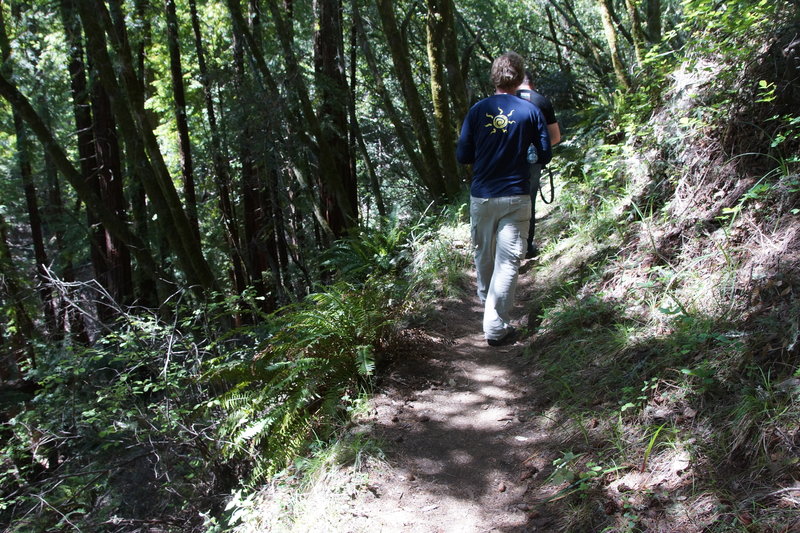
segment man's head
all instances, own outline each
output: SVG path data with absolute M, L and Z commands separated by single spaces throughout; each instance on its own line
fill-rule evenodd
M 491 79 L 495 87 L 500 90 L 506 92 L 513 92 L 520 84 L 524 77 L 524 60 L 520 55 L 514 52 L 507 52 L 494 60 L 491 70 Z
M 534 80 L 533 75 L 531 71 L 526 69 L 524 72 L 523 80 L 518 88 L 519 89 L 534 90 L 535 88 L 533 81 Z

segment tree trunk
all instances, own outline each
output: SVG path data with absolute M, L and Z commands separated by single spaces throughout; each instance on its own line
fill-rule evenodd
M 329 168 L 318 166 L 317 179 L 323 202 L 326 220 L 337 237 L 344 236 L 348 229 L 356 224 L 358 217 L 357 208 L 357 185 L 351 162 L 351 153 L 348 138 L 348 112 L 349 88 L 345 74 L 341 0 L 313 0 L 316 20 L 314 38 L 315 83 L 320 96 L 318 115 L 320 124 L 320 135 L 316 143 L 326 146 L 330 151 L 333 167 Z M 341 202 L 341 195 L 346 196 L 346 202 Z
M 222 151 L 222 143 L 216 118 L 211 85 L 205 58 L 205 52 L 199 18 L 195 0 L 189 0 L 189 5 L 201 84 L 202 85 L 211 141 L 211 153 L 214 170 L 214 175 L 219 197 L 220 210 L 222 214 L 232 267 L 231 271 L 235 294 L 241 294 L 245 291 L 247 283 L 243 269 L 240 237 L 230 192 L 230 171 Z
M 575 43 L 580 43 L 580 45 L 576 45 L 571 49 L 586 61 L 588 67 L 603 81 L 607 73 L 611 71 L 608 67 L 608 63 L 605 59 L 603 46 L 590 35 L 580 22 L 576 13 L 573 4 L 568 0 L 563 7 L 555 0 L 550 0 L 552 7 L 560 14 L 570 31 L 575 32 L 571 40 Z
M 156 138 L 145 111 L 143 95 L 140 90 L 141 84 L 134 72 L 130 48 L 122 24 L 113 25 L 104 4 L 99 0 L 78 2 L 79 11 L 93 59 L 101 82 L 109 94 L 117 121 L 133 160 L 138 165 L 136 171 L 141 177 L 148 196 L 152 202 L 162 229 L 187 278 L 189 285 L 200 290 L 216 288 L 216 280 L 202 253 L 201 245 L 182 207 Z M 117 80 L 114 67 L 106 47 L 106 35 L 110 37 L 116 52 L 118 69 L 121 73 L 121 81 Z M 121 16 L 121 9 L 116 0 L 110 3 L 116 17 Z
M 317 116 L 311 102 L 308 89 L 303 78 L 300 64 L 294 51 L 288 26 L 275 0 L 268 0 L 268 4 L 284 54 L 287 77 L 296 99 L 300 105 L 300 114 L 311 134 L 310 138 L 306 135 L 301 136 L 311 151 L 317 155 L 318 171 L 325 186 L 326 195 L 331 197 L 333 202 L 323 199 L 323 226 L 334 239 L 343 236 L 346 230 L 357 225 L 357 207 L 352 200 L 355 196 L 352 186 L 351 173 L 344 176 L 337 174 L 337 158 L 334 148 L 327 144 L 322 122 Z
M 356 113 L 355 100 L 356 102 L 357 74 L 358 43 L 359 33 L 357 25 L 354 21 L 351 27 L 350 58 L 350 92 L 349 105 L 351 136 L 361 155 L 367 172 L 368 180 L 368 187 L 374 198 L 375 203 L 380 219 L 385 218 L 387 214 L 379 181 L 372 161 L 367 149 Z M 352 4 L 353 12 L 357 12 L 357 0 L 353 0 Z
M 653 44 L 660 42 L 662 38 L 661 0 L 646 0 L 646 16 L 647 38 Z
M 170 61 L 170 70 L 178 136 L 181 170 L 184 186 L 184 194 L 187 215 L 198 240 L 200 240 L 197 205 L 192 155 L 187 116 L 179 40 L 178 21 L 175 4 L 175 0 L 165 0 L 165 7 L 167 30 L 167 38 Z
M 361 47 L 365 59 L 374 79 L 374 88 L 381 98 L 384 111 L 393 125 L 393 130 L 405 152 L 407 158 L 412 167 L 419 176 L 425 176 L 426 169 L 415 142 L 410 138 L 407 121 L 403 121 L 394 105 L 393 99 L 386 87 L 375 55 L 370 45 L 367 33 L 363 25 L 363 21 L 358 8 L 358 1 L 354 0 L 353 5 L 353 21 L 360 36 Z
M 115 122 L 111 109 L 109 98 L 103 87 L 96 83 L 92 90 L 92 103 L 93 127 L 97 168 L 86 177 L 104 203 L 116 213 L 120 220 L 125 220 L 127 213 L 127 203 L 124 197 L 122 163 Z M 93 261 L 97 279 L 108 291 L 112 298 L 121 304 L 131 304 L 132 284 L 130 254 L 123 244 L 109 233 L 107 229 L 98 224 L 94 214 L 89 211 L 89 221 L 93 236 Z M 110 319 L 116 314 L 109 308 L 100 313 L 101 319 Z
M 131 200 L 131 211 L 136 233 L 141 236 L 147 243 L 154 234 L 159 240 L 164 241 L 163 232 L 153 231 L 147 207 L 146 192 L 143 185 L 143 181 L 137 170 L 138 165 L 132 161 L 131 151 L 127 150 L 127 154 L 129 182 L 129 196 Z M 148 48 L 151 43 L 151 35 L 152 31 L 151 16 L 146 12 L 150 0 L 134 0 L 134 11 L 136 23 L 140 29 L 139 34 L 139 40 L 134 44 L 136 65 L 136 78 L 139 82 L 139 91 L 146 96 L 150 78 L 152 77 L 151 70 L 147 68 L 145 62 Z M 154 308 L 159 306 L 159 280 L 148 277 L 142 269 L 138 268 L 134 270 L 134 283 L 137 302 L 145 307 Z
M 557 63 L 560 71 L 565 72 L 571 72 L 571 64 L 565 61 L 561 49 L 561 45 L 555 28 L 555 24 L 551 9 L 548 7 L 546 11 L 548 26 L 555 51 L 557 59 Z
M 438 202 L 447 202 L 448 198 L 448 188 L 441 178 L 442 173 L 428 123 L 428 116 L 423 107 L 413 78 L 407 45 L 400 32 L 397 23 L 392 0 L 376 0 L 383 28 L 389 47 L 396 76 L 400 84 L 402 94 L 418 139 L 424 170 L 420 178 L 434 200 Z
M 102 224 L 114 235 L 127 243 L 141 265 L 155 275 L 158 270 L 144 242 L 131 232 L 126 224 L 118 218 L 115 212 L 104 203 L 92 188 L 88 186 L 83 177 L 71 164 L 65 153 L 26 98 L 2 75 L 0 79 L 0 95 L 19 110 L 21 116 L 37 137 L 60 172 L 69 182 L 78 196 L 86 205 L 88 209 L 94 210 Z
M 645 36 L 642 28 L 641 19 L 638 8 L 636 4 L 636 0 L 625 0 L 629 19 L 631 26 L 631 32 L 637 67 L 642 68 L 645 51 Z
M 38 293 L 41 298 L 49 331 L 53 331 L 56 326 L 55 313 L 55 303 L 46 270 L 48 264 L 48 260 L 44 245 L 44 240 L 36 187 L 34 181 L 30 158 L 31 154 L 26 131 L 20 111 L 15 103 L 11 101 L 14 128 L 16 139 L 16 158 L 26 201 L 38 283 Z M 11 76 L 11 66 L 9 62 L 11 51 L 2 11 L 0 9 L 0 57 L 2 61 L 3 76 Z
M 461 122 L 468 112 L 469 106 L 467 95 L 467 89 L 459 58 L 459 53 L 455 17 L 455 6 L 452 0 L 437 0 L 442 19 L 444 31 L 444 59 L 447 73 L 449 92 L 452 101 L 453 117 L 453 139 L 457 138 L 460 132 Z M 460 166 L 457 168 L 466 168 Z
M 259 45 L 245 22 L 238 0 L 227 0 L 235 36 L 240 36 L 242 43 L 247 45 L 255 66 L 256 74 L 267 89 L 265 97 L 275 103 L 276 107 L 295 114 L 294 107 L 284 99 L 267 65 Z M 309 191 L 309 197 L 314 215 L 319 224 L 324 228 L 326 235 L 333 236 L 333 232 L 327 222 L 318 198 L 311 190 L 307 182 L 301 182 L 302 186 Z M 304 145 L 311 147 L 315 146 L 313 140 L 309 138 L 304 128 L 299 128 L 295 133 Z M 292 48 L 292 32 L 283 24 L 280 31 L 284 45 Z M 307 117 L 306 113 L 312 108 L 308 102 L 307 109 L 303 113 L 303 119 Z M 299 78 L 300 72 L 294 72 L 288 76 Z M 302 84 L 302 80 L 298 79 L 297 83 Z
M 275 291 L 265 281 L 265 274 L 270 271 L 270 259 L 267 254 L 264 210 L 264 192 L 258 174 L 258 166 L 255 159 L 253 141 L 256 135 L 250 122 L 246 120 L 238 137 L 239 156 L 241 167 L 241 190 L 244 264 L 250 281 L 255 290 L 255 294 L 259 299 L 261 311 L 268 313 L 274 311 L 277 305 Z M 247 94 L 243 47 L 239 33 L 235 31 L 233 52 L 234 58 L 234 84 L 241 109 L 247 105 L 243 95 Z
M 459 188 L 458 168 L 455 153 L 455 141 L 456 137 L 450 111 L 450 101 L 446 84 L 444 63 L 445 51 L 444 41 L 447 30 L 442 6 L 448 0 L 425 0 L 428 9 L 426 25 L 427 33 L 427 51 L 430 75 L 430 84 L 434 113 L 434 122 L 436 126 L 439 154 L 441 163 L 442 175 L 447 198 L 452 199 L 456 198 Z
M 605 34 L 615 74 L 619 85 L 626 90 L 631 90 L 631 84 L 629 79 L 619 50 L 616 31 L 611 15 L 612 11 L 611 0 L 598 0 Z

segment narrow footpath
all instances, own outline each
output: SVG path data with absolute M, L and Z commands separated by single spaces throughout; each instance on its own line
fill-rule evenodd
M 386 461 L 369 467 L 367 489 L 354 495 L 351 508 L 354 520 L 368 526 L 370 531 L 399 532 L 513 532 L 553 530 L 536 503 L 551 493 L 541 474 L 557 455 L 558 437 L 551 434 L 536 407 L 548 401 L 536 396 L 537 370 L 527 349 L 531 332 L 527 331 L 526 301 L 532 291 L 535 261 L 524 262 L 518 288 L 515 320 L 522 330 L 516 343 L 498 348 L 488 347 L 481 331 L 482 306 L 473 291 L 461 301 L 451 301 L 441 307 L 435 321 L 426 325 L 426 331 L 409 331 L 409 353 L 398 354 L 380 382 L 367 423 L 369 436 L 382 443 Z

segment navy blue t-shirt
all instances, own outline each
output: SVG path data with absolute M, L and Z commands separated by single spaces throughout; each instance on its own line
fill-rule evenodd
M 528 146 L 532 144 L 537 148 L 540 164 L 545 165 L 552 159 L 552 153 L 545 120 L 538 107 L 512 94 L 495 94 L 476 103 L 469 111 L 463 125 L 457 148 L 457 159 L 461 164 L 473 164 L 473 174 L 470 194 L 475 197 L 488 198 L 530 194 L 530 166 L 526 158 Z

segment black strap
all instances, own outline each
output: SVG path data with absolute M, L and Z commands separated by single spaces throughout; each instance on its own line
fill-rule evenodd
M 550 198 L 548 202 L 544 195 L 543 188 L 540 182 L 539 189 L 539 194 L 542 201 L 546 204 L 550 204 L 553 202 L 554 198 L 555 191 L 554 186 L 554 181 L 553 174 L 551 169 L 547 167 L 543 167 L 541 172 L 547 171 L 549 175 L 550 189 Z

